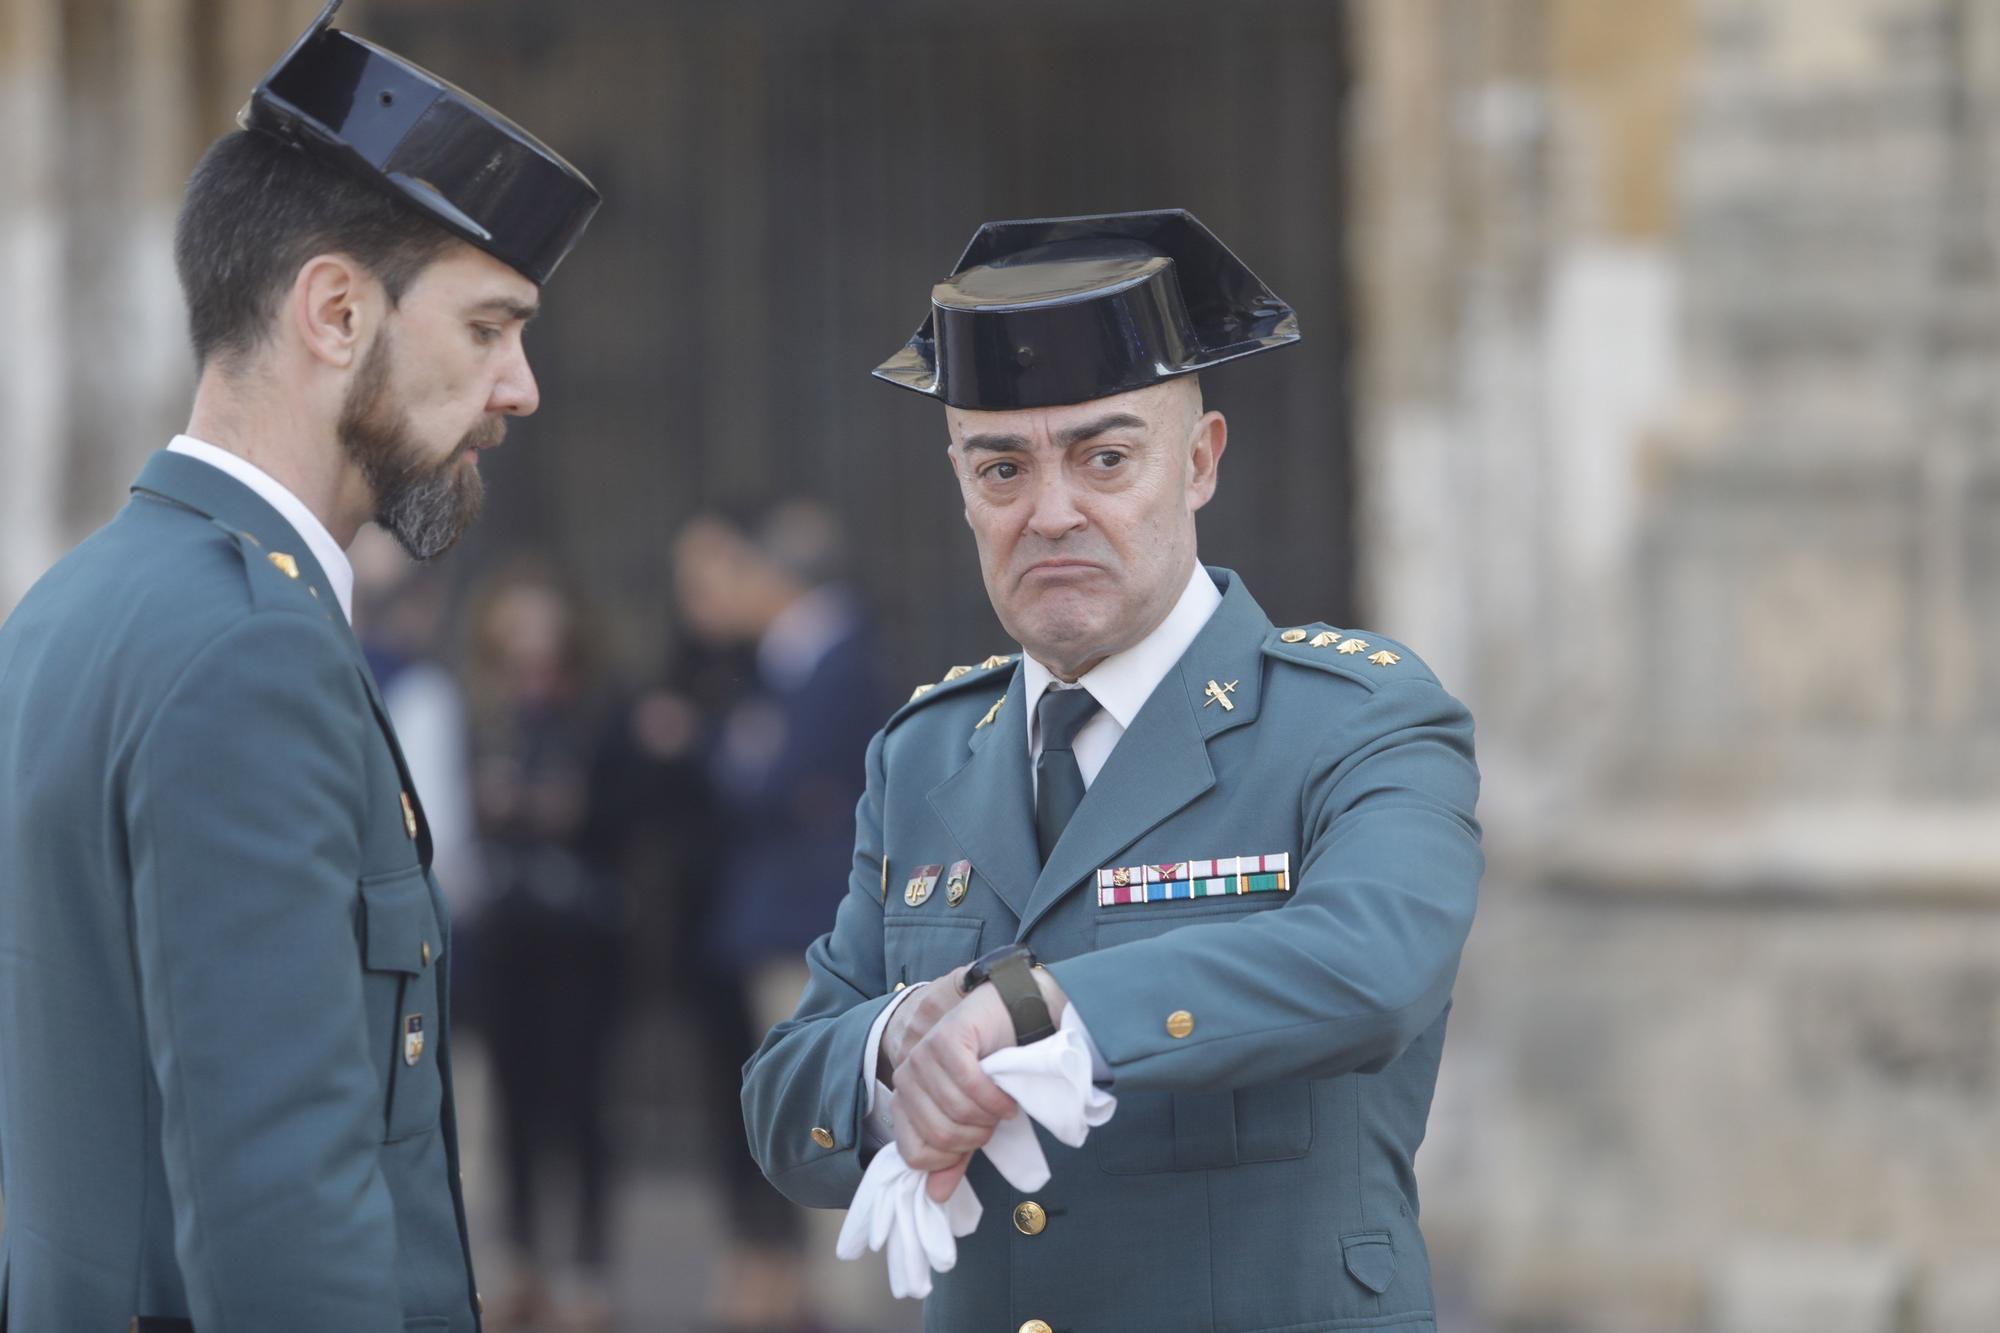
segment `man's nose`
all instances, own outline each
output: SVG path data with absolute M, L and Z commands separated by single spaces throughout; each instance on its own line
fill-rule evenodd
M 539 387 L 524 350 L 516 356 L 494 387 L 491 404 L 493 410 L 521 417 L 532 415 L 539 407 Z
M 1066 469 L 1056 468 L 1040 472 L 1033 495 L 1033 507 L 1028 526 L 1036 535 L 1052 540 L 1085 526 L 1086 519 L 1075 503 L 1076 496 Z

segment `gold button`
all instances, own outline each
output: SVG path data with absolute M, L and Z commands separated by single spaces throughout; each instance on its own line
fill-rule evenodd
M 1043 1320 L 1037 1319 L 1031 1319 L 1021 1324 L 1017 1333 L 1053 1333 L 1051 1326 Z
M 483 1294 L 475 1291 L 475 1312 L 483 1316 Z
M 428 967 L 431 961 L 432 955 L 432 951 L 427 939 L 421 941 L 420 954 L 421 966 Z
M 1289 644 L 1301 642 L 1308 637 L 1307 632 L 1299 627 L 1285 630 L 1280 636 L 1281 641 Z
M 906 989 L 906 982 L 898 981 L 893 988 L 893 992 L 900 992 Z
M 824 1149 L 831 1149 L 836 1141 L 830 1131 L 823 1127 L 816 1127 L 811 1130 L 810 1136 L 815 1144 Z
M 1018 1231 L 1027 1236 L 1035 1236 L 1041 1234 L 1047 1225 L 1047 1215 L 1042 1206 L 1033 1201 L 1027 1201 L 1018 1205 L 1013 1212 L 1013 1222 Z
M 1177 1010 L 1166 1019 L 1166 1030 L 1171 1037 L 1178 1039 L 1187 1037 L 1194 1029 L 1194 1019 L 1192 1014 L 1185 1010 Z

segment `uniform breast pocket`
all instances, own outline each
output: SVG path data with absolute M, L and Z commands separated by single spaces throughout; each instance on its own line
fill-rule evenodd
M 1119 1131 L 1091 1137 L 1100 1168 L 1115 1175 L 1224 1168 L 1303 1157 L 1310 1149 L 1314 1131 L 1310 1085 L 1297 1081 L 1210 1092 L 1155 1092 L 1121 1095 L 1114 1123 Z M 1237 923 L 1281 909 L 1289 894 L 1253 893 L 1187 901 L 1173 900 L 1102 908 L 1096 920 L 1095 944 L 1098 949 L 1154 938 L 1184 927 Z
M 438 974 L 443 941 L 424 870 L 416 868 L 368 878 L 360 883 L 364 921 L 364 961 L 370 1035 L 385 1069 L 385 1143 L 424 1133 L 438 1124 L 442 1091 L 436 1053 L 441 1017 Z
M 885 966 L 889 981 L 910 985 L 931 980 L 978 957 L 983 933 L 983 922 L 975 919 L 943 921 L 915 921 L 891 917 L 885 923 Z
M 1095 919 L 1097 949 L 1104 949 L 1123 943 L 1155 937 L 1184 926 L 1240 921 L 1282 908 L 1290 895 L 1271 893 L 1221 896 L 1205 899 L 1165 901 L 1100 908 Z

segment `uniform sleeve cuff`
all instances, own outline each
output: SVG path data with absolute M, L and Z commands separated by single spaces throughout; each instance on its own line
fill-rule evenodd
M 1090 1057 L 1092 1068 L 1093 1082 L 1099 1086 L 1109 1086 L 1113 1081 L 1111 1069 L 1076 1008 L 1072 1003 L 1066 1007 L 1061 1025 L 1062 1030 L 1073 1030 L 1080 1038 Z
M 891 1109 L 892 1091 L 878 1078 L 880 1048 L 888 1021 L 897 1008 L 927 982 L 907 987 L 879 1012 L 870 1027 L 865 1043 L 863 1073 L 867 1094 L 861 1129 L 861 1147 L 866 1151 L 877 1150 L 895 1137 Z

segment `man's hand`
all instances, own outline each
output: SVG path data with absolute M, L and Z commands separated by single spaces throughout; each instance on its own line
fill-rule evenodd
M 945 1202 L 963 1176 L 973 1152 L 984 1145 L 1001 1119 L 1018 1114 L 1018 1107 L 979 1067 L 981 1057 L 1014 1043 L 1015 1035 L 1004 1004 L 992 986 L 981 986 L 949 1008 L 914 1045 L 897 1069 L 893 1113 L 897 1145 L 908 1165 L 930 1174 L 927 1190 L 934 1201 Z M 902 1006 L 907 1009 L 927 998 L 920 996 Z
M 892 1089 L 895 1085 L 895 1071 L 915 1047 L 943 1016 L 958 1004 L 961 998 L 961 983 L 968 964 L 957 967 L 924 986 L 913 996 L 899 1003 L 884 1028 L 878 1056 L 877 1078 Z
M 909 1165 L 931 1173 L 927 1191 L 937 1203 L 946 1200 L 964 1174 L 972 1153 L 988 1142 L 997 1123 L 1018 1113 L 1018 1107 L 988 1076 L 978 1062 L 992 1052 L 1016 1044 L 1016 1035 L 1003 1001 L 994 986 L 983 985 L 948 1006 L 910 1046 L 909 1053 L 896 1070 L 896 1091 L 892 1109 L 898 1146 Z M 1053 1020 L 1059 1024 L 1069 1001 L 1048 970 L 1037 968 L 1032 972 Z M 946 989 L 953 998 L 964 968 L 959 968 L 926 990 Z M 901 1007 L 910 1008 L 928 997 L 920 995 Z

